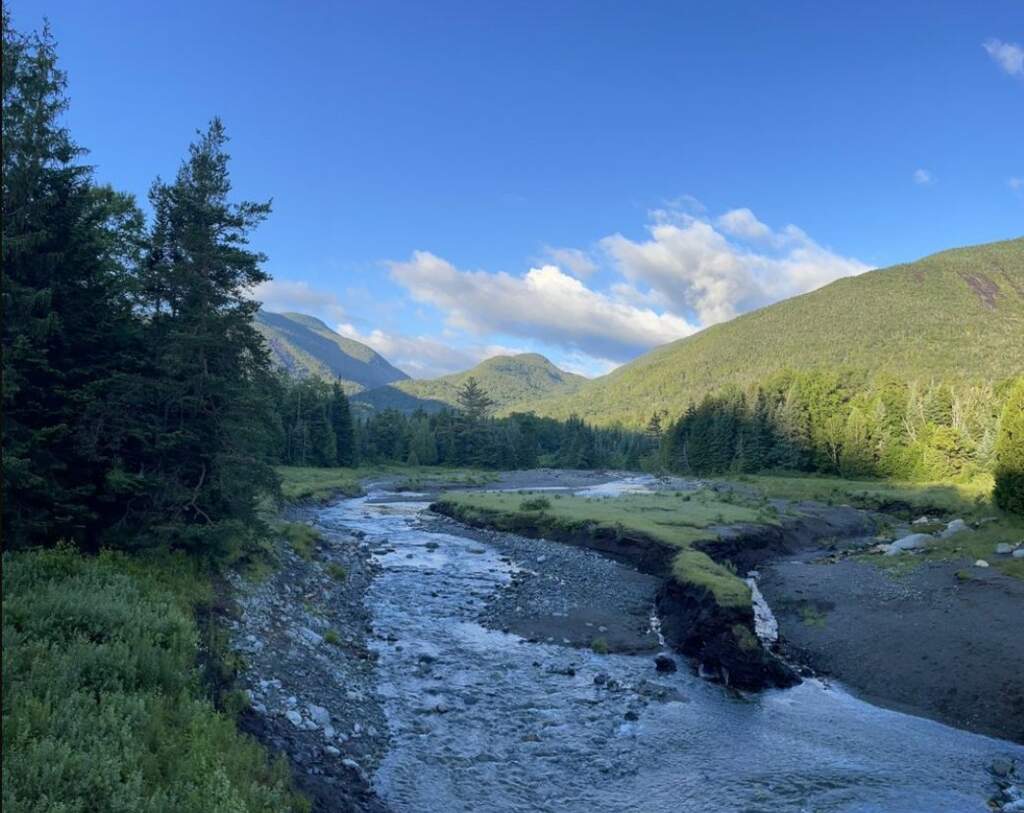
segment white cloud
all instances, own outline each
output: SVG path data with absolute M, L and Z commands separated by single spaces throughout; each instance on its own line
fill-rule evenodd
M 340 323 L 334 328 L 338 333 L 366 344 L 378 352 L 393 364 L 414 378 L 433 378 L 455 372 L 460 372 L 472 367 L 487 358 L 499 355 L 512 355 L 527 351 L 523 349 L 507 347 L 495 344 L 464 344 L 458 347 L 430 336 L 407 336 L 389 333 L 376 329 L 362 334 L 352 323 Z
M 645 285 L 647 295 L 659 298 L 675 316 L 694 318 L 703 327 L 726 320 L 740 313 L 794 295 L 810 291 L 836 279 L 869 271 L 869 266 L 826 249 L 792 224 L 776 232 L 759 221 L 749 210 L 733 210 L 712 223 L 689 215 L 677 215 L 672 222 L 658 213 L 648 228 L 651 239 L 637 242 L 616 233 L 600 241 L 624 277 L 637 289 Z M 731 242 L 725 231 L 744 239 Z
M 408 262 L 390 262 L 392 278 L 407 289 L 415 300 L 433 305 L 441 310 L 450 326 L 481 335 L 500 333 L 532 339 L 585 353 L 596 358 L 624 361 L 653 347 L 692 333 L 696 328 L 679 316 L 638 307 L 587 287 L 579 280 L 564 273 L 553 264 L 532 268 L 523 276 L 479 271 L 461 271 L 445 260 L 425 251 L 415 251 Z
M 314 289 L 306 282 L 273 279 L 255 286 L 251 293 L 253 298 L 262 303 L 265 310 L 273 312 L 297 311 L 333 320 L 344 318 L 345 310 L 335 294 Z
M 1014 176 L 1007 179 L 1007 184 L 1010 189 L 1016 192 L 1024 190 L 1024 177 L 1018 177 Z
M 1016 43 L 1008 43 L 994 38 L 985 41 L 982 46 L 993 60 L 997 63 L 1004 72 L 1011 76 L 1024 77 L 1024 47 Z
M 772 236 L 772 230 L 759 220 L 749 208 L 741 208 L 732 210 L 719 217 L 716 222 L 721 230 L 735 237 L 753 241 L 762 241 L 769 240 Z
M 567 270 L 571 274 L 582 279 L 589 276 L 598 270 L 598 266 L 588 254 L 578 249 L 544 246 L 544 257 L 556 265 Z
M 936 180 L 933 174 L 929 171 L 920 167 L 914 172 L 912 176 L 914 183 L 924 186 L 935 184 Z

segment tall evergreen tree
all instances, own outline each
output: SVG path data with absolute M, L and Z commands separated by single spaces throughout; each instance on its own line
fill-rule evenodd
M 240 528 L 258 525 L 256 505 L 261 493 L 276 488 L 276 475 L 265 460 L 270 409 L 265 396 L 270 372 L 268 352 L 252 321 L 258 306 L 247 294 L 255 285 L 269 279 L 260 267 L 264 257 L 248 248 L 248 233 L 270 213 L 270 203 L 231 203 L 226 132 L 217 118 L 192 146 L 173 183 L 155 182 L 150 194 L 155 217 L 142 274 L 143 302 L 148 318 L 148 341 L 154 373 L 151 394 L 156 419 L 152 467 L 145 475 L 153 519 L 185 544 L 222 543 Z
M 355 465 L 356 457 L 356 449 L 353 422 L 349 401 L 339 383 L 335 381 L 332 385 L 330 407 L 330 419 L 336 442 L 336 465 L 345 467 Z
M 996 459 L 995 486 L 993 496 L 996 504 L 1004 510 L 1024 515 L 1024 376 L 1011 389 L 1000 419 L 999 433 L 996 445 Z
M 131 264 L 142 217 L 130 198 L 93 185 L 91 168 L 80 161 L 83 153 L 60 122 L 67 107 L 65 74 L 60 70 L 50 33 L 23 35 L 13 30 L 6 7 L 3 11 L 2 204 L 4 534 L 7 545 L 56 541 L 61 538 L 91 540 L 115 512 L 116 480 L 108 424 L 97 420 L 92 405 L 128 362 L 125 355 L 134 338 L 127 266 Z

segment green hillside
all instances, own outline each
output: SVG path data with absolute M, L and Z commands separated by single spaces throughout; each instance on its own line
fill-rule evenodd
M 769 306 L 659 348 L 565 396 L 546 399 L 532 406 L 540 414 L 562 417 L 575 413 L 595 423 L 625 422 L 638 425 L 659 409 L 677 416 L 689 402 L 730 383 L 742 385 L 760 381 L 777 370 L 847 366 L 874 372 L 888 372 L 907 380 L 999 380 L 1024 371 L 1024 237 L 1013 240 L 945 251 L 914 262 L 842 279 L 815 291 Z
M 467 371 L 427 380 L 406 380 L 359 394 L 354 399 L 355 403 L 378 409 L 392 408 L 409 412 L 421 407 L 429 412 L 457 403 L 457 393 L 469 377 L 475 377 L 481 386 L 494 401 L 496 414 L 506 414 L 518 408 L 526 409 L 539 400 L 554 395 L 568 395 L 576 391 L 588 381 L 585 377 L 563 371 L 539 354 L 530 353 L 511 356 L 497 356 L 486 360 Z
M 340 379 L 350 393 L 387 384 L 408 378 L 408 376 L 366 345 L 338 334 L 317 318 L 299 313 L 273 313 L 261 311 L 257 314 L 257 327 L 267 340 L 275 360 L 280 366 L 298 375 L 315 375 L 327 380 Z

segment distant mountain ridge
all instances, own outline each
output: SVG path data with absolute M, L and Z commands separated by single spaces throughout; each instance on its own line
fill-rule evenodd
M 495 413 L 501 415 L 520 409 L 527 411 L 532 403 L 551 395 L 568 395 L 578 390 L 589 379 L 560 369 L 544 356 L 536 353 L 527 353 L 509 356 L 496 356 L 485 360 L 470 370 L 433 379 L 421 380 L 408 379 L 358 394 L 353 402 L 376 410 L 389 408 L 410 411 L 420 408 L 429 412 L 456 405 L 458 392 L 469 377 L 474 377 L 495 404 Z
M 768 306 L 658 348 L 569 394 L 542 399 L 530 405 L 539 414 L 562 418 L 574 413 L 594 423 L 641 425 L 657 410 L 677 415 L 706 394 L 727 385 L 745 386 L 763 380 L 778 370 L 849 367 L 873 373 L 890 373 L 904 380 L 998 381 L 1024 372 L 1024 237 L 1011 240 L 944 251 L 917 261 L 838 280 L 815 291 Z
M 267 341 L 274 359 L 279 366 L 296 375 L 314 375 L 329 380 L 340 379 L 348 393 L 352 393 L 408 379 L 408 375 L 394 366 L 383 357 L 367 345 L 338 334 L 317 318 L 299 313 L 274 313 L 261 310 L 256 315 L 256 325 Z

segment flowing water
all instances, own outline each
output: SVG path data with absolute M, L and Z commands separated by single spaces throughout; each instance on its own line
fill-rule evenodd
M 982 813 L 993 789 L 987 768 L 996 757 L 1024 758 L 1023 747 L 871 706 L 834 687 L 810 680 L 795 688 L 742 698 L 683 670 L 671 675 L 655 674 L 650 656 L 604 655 L 526 640 L 482 627 L 475 620 L 487 599 L 507 583 L 515 567 L 495 549 L 477 540 L 419 527 L 427 502 L 388 501 L 385 493 L 343 502 L 322 511 L 322 524 L 361 530 L 383 552 L 376 555 L 382 567 L 366 598 L 379 637 L 379 693 L 388 721 L 392 746 L 372 779 L 378 793 L 395 811 L 651 811 L 734 812 Z M 645 680 L 670 689 L 670 701 L 642 703 L 636 690 Z M 611 678 L 604 686 L 593 681 L 600 672 Z

